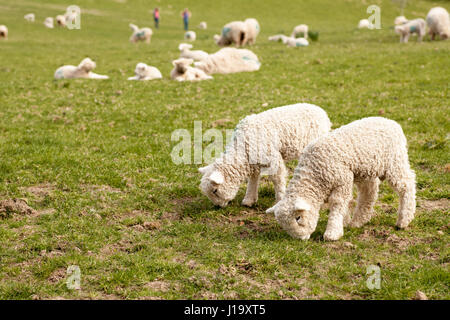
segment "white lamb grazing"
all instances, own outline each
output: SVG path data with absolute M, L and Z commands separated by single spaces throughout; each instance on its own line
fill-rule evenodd
M 55 19 L 57 26 L 64 27 L 66 26 L 66 17 L 63 15 L 57 15 Z
M 300 35 L 300 37 L 307 39 L 308 35 L 308 26 L 304 24 L 301 24 L 295 27 L 294 28 L 291 35 L 292 38 L 295 38 Z
M 24 19 L 28 21 L 29 22 L 35 22 L 35 14 L 33 13 L 29 13 L 28 15 L 27 13 L 24 17 Z
M 127 78 L 129 79 L 127 80 L 139 80 L 143 81 L 156 79 L 160 79 L 162 78 L 162 74 L 161 73 L 156 67 L 150 66 L 144 63 L 139 63 L 136 65 L 135 72 L 135 76 Z
M 397 17 L 396 17 L 394 21 L 394 25 L 401 25 L 409 21 L 405 16 L 399 16 Z
M 330 131 L 331 123 L 325 111 L 317 106 L 305 103 L 300 103 L 291 105 L 274 108 L 258 114 L 254 114 L 246 117 L 239 122 L 234 131 L 232 141 L 227 145 L 224 153 L 210 165 L 198 169 L 202 176 L 200 186 L 201 191 L 216 205 L 224 207 L 235 198 L 241 184 L 246 180 L 248 181 L 246 195 L 241 203 L 246 206 L 251 206 L 255 204 L 258 198 L 258 184 L 261 173 L 267 173 L 274 185 L 276 200 L 280 200 L 285 196 L 287 172 L 285 161 L 298 159 L 303 149 L 311 142 Z
M 251 51 L 246 49 L 228 48 L 223 48 L 213 54 L 208 55 L 208 57 L 202 61 L 193 63 L 196 67 L 204 71 L 208 74 L 220 73 L 225 74 L 230 73 L 258 71 L 261 65 L 256 55 Z
M 131 23 L 130 22 L 129 26 L 133 31 L 133 33 L 130 38 L 130 42 L 136 43 L 139 41 L 146 41 L 144 42 L 149 43 L 151 42 L 151 38 L 153 33 L 151 28 L 141 28 L 141 29 L 137 26 Z
M 193 47 L 191 44 L 181 43 L 178 48 L 179 48 L 180 52 L 180 58 L 184 58 L 191 59 L 198 61 L 202 61 L 208 57 L 208 53 L 204 51 L 200 50 L 189 50 Z
M 174 68 L 171 72 L 171 78 L 178 81 L 196 81 L 214 79 L 208 75 L 203 71 L 199 69 L 190 66 L 194 61 L 190 59 L 181 58 L 172 62 Z
M 55 79 L 72 79 L 79 78 L 100 79 L 108 79 L 109 76 L 96 74 L 91 71 L 96 68 L 96 63 L 89 58 L 84 58 L 78 66 L 69 65 L 63 66 L 57 69 L 54 75 Z
M 368 19 L 363 19 L 359 21 L 358 26 L 359 29 L 363 29 L 365 28 L 370 29 L 371 24 L 370 23 Z
M 395 26 L 395 32 L 400 35 L 400 42 L 403 43 L 407 43 L 411 34 L 417 34 L 418 36 L 418 41 L 422 41 L 423 38 L 426 34 L 426 24 L 424 19 L 418 18 L 420 19 L 417 19 L 411 20 L 401 25 L 399 25 Z
M 0 25 L 0 39 L 8 39 L 8 28 L 4 25 Z
M 223 27 L 221 36 L 218 37 L 214 36 L 214 39 L 217 45 L 222 46 L 226 46 L 230 45 L 234 43 L 237 46 L 242 46 L 246 44 L 248 39 L 248 35 L 247 24 L 241 21 L 234 21 L 227 24 Z
M 256 41 L 256 39 L 260 32 L 260 28 L 259 24 L 257 20 L 253 18 L 249 18 L 244 21 L 244 22 L 247 26 L 247 43 L 251 45 L 255 43 Z
M 434 40 L 437 34 L 441 39 L 450 39 L 450 21 L 449 14 L 447 10 L 441 7 L 433 7 L 427 15 L 426 20 L 429 30 L 430 35 L 432 40 Z
M 301 47 L 308 46 L 309 44 L 308 40 L 304 38 L 282 37 L 284 38 L 281 38 L 282 42 L 288 46 L 289 47 Z
M 196 33 L 193 31 L 187 31 L 184 35 L 184 39 L 190 41 L 195 41 L 196 39 Z
M 369 222 L 373 214 L 373 206 L 376 200 L 378 192 L 379 180 L 387 180 L 400 197 L 397 224 L 398 228 L 406 228 L 413 219 L 416 205 L 415 196 L 415 173 L 411 170 L 408 159 L 407 142 L 400 125 L 394 121 L 379 117 L 373 117 L 355 121 L 337 129 L 313 142 L 305 148 L 299 159 L 299 163 L 287 188 L 286 196 L 274 206 L 265 212 L 270 213 L 274 212 L 277 222 L 293 237 L 307 240 L 315 229 L 319 218 L 320 205 L 328 199 L 330 210 L 324 240 L 338 240 L 343 234 L 343 226 L 349 223 L 353 227 L 360 227 Z M 353 183 L 355 183 L 359 191 L 356 209 L 351 220 L 348 208 L 352 197 Z
M 200 22 L 199 26 L 199 30 L 200 29 L 206 30 L 207 28 L 207 23 L 203 21 L 204 22 Z
M 54 22 L 52 17 L 47 17 L 44 21 L 45 28 L 46 27 L 51 29 L 54 28 Z

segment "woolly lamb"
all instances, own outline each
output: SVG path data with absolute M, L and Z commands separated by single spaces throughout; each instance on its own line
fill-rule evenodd
M 394 21 L 394 25 L 401 25 L 408 22 L 409 20 L 404 16 L 400 16 L 396 17 Z
M 308 26 L 304 24 L 301 24 L 295 27 L 294 28 L 291 35 L 292 38 L 296 38 L 299 34 L 300 36 L 301 37 L 307 39 L 308 35 Z
M 282 37 L 284 38 L 281 39 L 284 44 L 285 44 L 289 47 L 301 47 L 308 46 L 309 44 L 308 40 L 304 38 Z
M 287 172 L 285 162 L 299 157 L 304 147 L 319 137 L 324 135 L 330 131 L 331 123 L 325 111 L 317 106 L 305 102 L 271 109 L 261 113 L 248 116 L 241 120 L 236 127 L 231 142 L 227 145 L 224 153 L 210 165 L 198 169 L 202 176 L 200 186 L 201 191 L 216 205 L 224 207 L 236 196 L 240 186 L 244 180 L 248 179 L 247 192 L 241 204 L 251 206 L 255 204 L 258 198 L 258 184 L 261 173 L 267 173 L 274 185 L 276 200 L 281 200 L 285 195 Z
M 54 75 L 55 79 L 72 79 L 79 78 L 100 79 L 108 79 L 108 76 L 96 74 L 91 71 L 96 68 L 96 63 L 89 58 L 84 58 L 78 66 L 74 66 L 70 65 L 63 66 L 57 69 Z
M 193 63 L 193 59 L 189 59 L 181 58 L 172 62 L 174 68 L 171 72 L 171 78 L 178 81 L 193 81 L 208 80 L 213 78 L 208 75 L 203 71 L 199 69 L 189 66 Z
M 144 42 L 149 43 L 151 42 L 151 38 L 153 33 L 151 28 L 141 28 L 141 29 L 137 26 L 131 23 L 130 22 L 129 27 L 133 30 L 133 34 L 130 38 L 130 42 L 136 43 L 139 41 L 146 41 Z
M 66 17 L 63 15 L 57 15 L 55 19 L 57 26 L 64 27 L 66 26 Z
M 386 179 L 399 195 L 400 201 L 397 223 L 398 228 L 406 228 L 413 219 L 415 211 L 415 173 L 411 169 L 408 161 L 407 142 L 400 125 L 394 121 L 379 117 L 372 117 L 356 121 L 344 126 L 317 140 L 306 147 L 299 159 L 299 163 L 289 184 L 284 198 L 274 206 L 265 212 L 270 213 L 274 212 L 277 222 L 293 237 L 307 240 L 315 229 L 319 218 L 319 209 L 321 204 L 328 199 L 330 210 L 327 227 L 323 238 L 327 240 L 338 240 L 343 234 L 343 226 L 349 223 L 353 227 L 360 227 L 370 221 L 377 196 L 379 183 L 379 179 Z M 352 197 L 353 182 L 357 187 L 359 192 L 356 209 L 351 221 L 348 207 Z
M 28 15 L 27 13 L 24 17 L 24 19 L 28 21 L 29 22 L 35 22 L 35 14 L 33 13 L 29 13 Z
M 162 78 L 162 74 L 161 73 L 156 67 L 150 66 L 144 63 L 139 63 L 136 65 L 135 72 L 135 76 L 127 78 L 129 79 L 127 80 L 139 80 L 143 81 L 156 79 L 160 79 Z
M 207 28 L 207 23 L 203 21 L 204 22 L 200 22 L 199 27 L 198 25 L 199 29 L 201 29 L 206 30 Z
M 399 25 L 395 26 L 395 32 L 400 35 L 400 42 L 403 43 L 407 43 L 409 39 L 410 35 L 416 33 L 418 36 L 418 41 L 422 41 L 423 38 L 426 34 L 426 24 L 424 19 L 417 19 L 411 20 L 401 25 Z
M 52 17 L 47 17 L 44 21 L 45 28 L 46 27 L 51 29 L 52 28 L 54 28 L 54 22 Z
M 261 64 L 259 61 L 257 56 L 251 51 L 246 49 L 228 48 L 223 48 L 213 54 L 208 55 L 208 57 L 202 61 L 193 63 L 196 67 L 204 71 L 208 74 L 221 73 L 223 74 L 241 72 L 250 72 L 259 70 Z
M 214 39 L 217 45 L 222 46 L 227 46 L 233 44 L 233 43 L 237 46 L 244 46 L 247 42 L 247 34 L 248 32 L 247 28 L 247 24 L 241 21 L 234 21 L 227 24 L 223 27 L 221 36 L 218 37 L 214 36 Z
M 251 45 L 255 43 L 256 41 L 256 39 L 260 32 L 260 28 L 259 24 L 257 20 L 253 18 L 249 18 L 244 21 L 244 22 L 247 26 L 247 43 Z
M 431 39 L 434 40 L 437 34 L 441 39 L 446 39 L 450 38 L 450 21 L 449 14 L 446 9 L 440 7 L 436 7 L 431 9 L 427 15 L 426 20 L 429 30 L 429 34 L 431 35 Z
M 280 41 L 282 42 L 284 38 L 286 38 L 288 37 L 282 34 L 276 34 L 278 35 L 269 36 L 268 40 L 271 41 L 280 42 Z
M 4 25 L 0 25 L 0 39 L 8 39 L 8 28 Z
M 359 21 L 358 26 L 359 29 L 363 29 L 365 28 L 370 29 L 371 27 L 371 25 L 368 19 L 363 19 Z
M 200 50 L 189 50 L 193 47 L 191 44 L 181 43 L 178 48 L 181 52 L 180 54 L 180 58 L 184 58 L 191 59 L 199 61 L 201 61 L 207 58 L 208 57 L 208 53 L 204 51 Z
M 187 31 L 184 35 L 184 39 L 190 41 L 195 41 L 196 39 L 196 33 L 193 31 Z

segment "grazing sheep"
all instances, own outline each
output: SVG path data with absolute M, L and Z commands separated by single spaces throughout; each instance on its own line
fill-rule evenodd
M 162 74 L 161 73 L 156 67 L 150 66 L 144 63 L 139 63 L 136 65 L 135 72 L 135 76 L 127 78 L 129 79 L 127 80 L 139 80 L 143 81 L 156 79 L 160 79 L 162 78 Z
M 358 24 L 358 28 L 361 29 L 365 28 L 369 29 L 371 28 L 371 24 L 368 19 L 364 19 L 360 20 Z
M 153 33 L 151 28 L 141 28 L 141 29 L 137 26 L 131 23 L 130 22 L 129 26 L 133 31 L 133 33 L 130 38 L 130 42 L 136 43 L 139 41 L 146 41 L 144 42 L 149 43 L 151 42 L 151 38 Z
M 203 21 L 204 22 L 200 22 L 199 26 L 199 30 L 200 29 L 206 30 L 207 28 L 207 23 Z
M 437 34 L 441 39 L 446 39 L 450 38 L 450 21 L 449 14 L 445 8 L 439 7 L 433 7 L 427 15 L 426 20 L 429 30 L 430 37 L 434 41 Z
M 424 19 L 418 18 L 420 19 L 417 19 L 411 20 L 401 25 L 399 25 L 395 26 L 395 32 L 400 35 L 400 43 L 407 43 L 409 39 L 410 35 L 416 33 L 418 36 L 418 41 L 422 41 L 423 38 L 426 34 L 426 24 Z
M 180 54 L 180 58 L 184 58 L 191 59 L 199 61 L 201 61 L 207 58 L 208 57 L 208 53 L 204 51 L 200 50 L 189 50 L 193 47 L 191 44 L 181 43 L 178 48 L 181 52 Z
M 298 38 L 288 37 L 284 36 L 286 37 L 281 38 L 282 42 L 288 46 L 289 47 L 301 47 L 308 46 L 309 44 L 308 40 L 305 38 Z
M 244 22 L 247 26 L 247 43 L 251 45 L 255 43 L 256 41 L 256 39 L 260 32 L 260 28 L 259 24 L 257 20 L 253 18 L 249 18 L 244 21 Z
M 72 79 L 79 78 L 100 79 L 108 79 L 109 77 L 105 75 L 101 75 L 93 73 L 92 70 L 96 68 L 96 63 L 89 58 L 84 58 L 78 66 L 69 65 L 63 66 L 57 69 L 54 75 L 55 79 Z
M 35 22 L 35 14 L 33 13 L 29 13 L 28 15 L 27 13 L 24 17 L 24 19 L 28 21 L 29 22 Z
M 8 28 L 4 25 L 0 25 L 0 39 L 8 39 Z
M 330 210 L 327 227 L 323 237 L 327 240 L 338 240 L 343 234 L 343 226 L 349 223 L 353 227 L 361 227 L 371 219 L 378 192 L 379 180 L 387 180 L 400 197 L 397 224 L 398 228 L 406 228 L 413 219 L 415 211 L 415 172 L 410 169 L 407 150 L 407 142 L 400 125 L 394 121 L 379 117 L 372 117 L 356 121 L 337 129 L 313 142 L 305 148 L 299 159 L 299 163 L 287 188 L 286 196 L 274 206 L 265 212 L 270 213 L 274 212 L 277 222 L 293 237 L 307 240 L 315 229 L 319 218 L 319 211 L 321 204 L 328 199 Z M 351 220 L 348 208 L 352 197 L 353 183 L 357 186 L 359 192 L 356 209 Z
M 317 106 L 305 103 L 299 103 L 271 109 L 261 113 L 248 116 L 241 120 L 236 127 L 231 142 L 227 145 L 224 153 L 210 165 L 200 168 L 199 171 L 202 175 L 200 186 L 201 191 L 216 205 L 224 207 L 236 196 L 240 186 L 244 180 L 248 180 L 247 191 L 242 203 L 246 206 L 253 206 L 258 200 L 258 184 L 261 173 L 267 173 L 274 185 L 276 200 L 281 200 L 285 195 L 287 172 L 285 162 L 299 157 L 303 149 L 311 142 L 330 131 L 331 123 L 325 111 Z
M 199 69 L 190 66 L 194 61 L 191 59 L 181 58 L 172 62 L 174 68 L 171 72 L 171 78 L 178 81 L 196 81 L 214 79 L 208 75 L 203 71 Z
M 66 17 L 63 15 L 57 15 L 55 19 L 56 21 L 57 26 L 64 27 L 66 26 Z
M 404 16 L 400 16 L 396 17 L 394 21 L 394 25 L 401 25 L 408 22 L 409 20 Z
M 45 28 L 46 27 L 51 29 L 54 28 L 54 21 L 52 17 L 47 17 L 44 21 Z
M 295 27 L 294 28 L 291 34 L 291 38 L 296 38 L 299 34 L 300 36 L 301 37 L 307 39 L 308 35 L 308 26 L 304 24 L 301 24 Z
M 184 39 L 190 41 L 195 41 L 196 39 L 196 33 L 193 31 L 186 31 L 184 35 Z
M 234 21 L 227 24 L 223 27 L 221 36 L 218 37 L 214 36 L 214 39 L 217 45 L 222 46 L 226 46 L 230 45 L 234 43 L 237 46 L 242 46 L 246 44 L 248 39 L 248 35 L 247 24 L 241 21 Z
M 202 61 L 193 63 L 196 67 L 204 71 L 208 74 L 221 73 L 223 74 L 241 72 L 250 72 L 259 70 L 261 64 L 259 61 L 257 56 L 251 51 L 246 49 L 228 48 L 223 48 L 213 54 L 208 55 L 208 57 Z

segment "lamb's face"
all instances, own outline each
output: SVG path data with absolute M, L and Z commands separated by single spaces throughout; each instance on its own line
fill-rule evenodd
M 147 65 L 143 63 L 138 63 L 136 66 L 135 70 L 135 74 L 138 76 L 142 77 L 145 76 L 146 71 L 147 69 Z
M 230 201 L 234 199 L 239 189 L 239 185 L 232 184 L 221 171 L 213 164 L 206 167 L 198 169 L 203 174 L 200 185 L 200 188 L 203 194 L 207 196 L 215 205 L 222 207 L 226 207 Z
M 84 71 L 89 72 L 94 69 L 95 69 L 96 65 L 96 63 L 89 58 L 85 58 L 80 64 L 79 67 L 84 70 Z
M 188 66 L 190 66 L 194 61 L 191 59 L 182 58 L 172 62 L 172 63 L 176 70 L 179 74 L 184 74 L 187 70 Z

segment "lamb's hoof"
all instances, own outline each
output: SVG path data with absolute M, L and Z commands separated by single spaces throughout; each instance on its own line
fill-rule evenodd
M 335 232 L 327 231 L 324 234 L 324 239 L 327 241 L 335 241 L 340 239 L 343 235 L 343 233 L 334 231 Z
M 255 204 L 257 200 L 253 199 L 246 199 L 244 198 L 242 202 L 243 207 L 244 206 L 251 207 Z
M 354 228 L 358 228 L 362 227 L 365 223 L 358 221 L 353 221 L 352 219 L 348 225 L 348 227 Z

